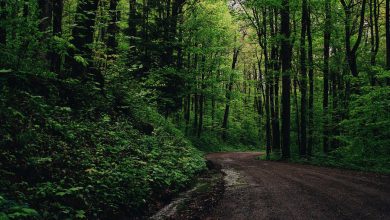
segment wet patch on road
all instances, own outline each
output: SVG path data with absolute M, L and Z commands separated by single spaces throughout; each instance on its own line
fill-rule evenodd
M 239 172 L 232 169 L 222 169 L 221 171 L 225 174 L 224 180 L 225 182 L 225 186 L 228 188 L 233 187 L 244 186 L 248 184 L 243 180 L 243 179 Z

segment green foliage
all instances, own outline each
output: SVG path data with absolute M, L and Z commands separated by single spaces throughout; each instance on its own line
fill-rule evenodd
M 37 211 L 28 207 L 24 205 L 20 205 L 6 199 L 2 196 L 0 196 L 0 219 L 4 220 L 19 219 L 36 219 L 40 216 L 39 215 Z
M 390 150 L 388 146 L 390 146 L 390 130 L 389 132 L 390 122 L 389 112 L 390 106 L 390 90 L 386 87 L 366 87 L 362 89 L 363 94 L 356 97 L 354 101 L 351 104 L 351 109 L 349 113 L 349 118 L 343 121 L 341 125 L 344 130 L 344 134 L 339 138 L 346 143 L 346 146 L 338 149 L 335 154 L 341 156 L 351 163 L 358 163 L 362 166 L 369 167 L 377 167 L 380 169 L 390 168 Z
M 161 198 L 169 196 L 185 186 L 197 172 L 203 169 L 205 165 L 201 153 L 194 149 L 184 136 L 152 108 L 147 105 L 138 89 L 128 87 L 132 82 L 111 78 L 116 84 L 109 88 L 107 97 L 103 100 L 93 85 L 80 87 L 78 82 L 73 80 L 60 80 L 48 74 L 39 75 L 6 71 L 0 78 L 3 85 L 1 89 L 0 116 L 3 120 L 0 126 L 1 139 L 0 144 L 1 151 L 0 158 L 0 190 L 8 198 L 28 204 L 32 209 L 25 207 L 2 210 L 10 219 L 30 216 L 37 212 L 42 218 L 59 219 L 107 218 L 117 216 L 134 216 L 141 215 L 148 205 Z M 65 102 L 59 98 L 64 94 L 58 88 L 66 88 L 68 100 Z

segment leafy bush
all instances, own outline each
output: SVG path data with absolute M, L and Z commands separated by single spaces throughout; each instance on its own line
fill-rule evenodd
M 387 146 L 390 146 L 390 119 L 389 115 L 390 103 L 390 90 L 386 87 L 366 87 L 362 89 L 363 94 L 358 96 L 351 104 L 350 109 L 349 118 L 340 123 L 344 130 L 344 134 L 339 138 L 346 143 L 346 146 L 338 149 L 335 153 L 350 163 L 360 164 L 360 166 L 367 167 L 375 167 L 380 170 L 390 167 L 390 148 Z
M 17 204 L 27 204 L 16 208 L 4 204 L 2 196 L 0 215 L 12 218 L 34 215 L 44 219 L 66 219 L 131 217 L 142 215 L 153 201 L 173 193 L 186 186 L 194 175 L 205 167 L 201 153 L 193 148 L 190 142 L 185 139 L 183 135 L 153 109 L 144 103 L 143 99 L 135 89 L 128 89 L 129 81 L 123 82 L 123 87 L 109 88 L 106 97 L 99 95 L 99 91 L 92 85 L 81 86 L 73 81 L 57 79 L 49 74 L 36 75 L 27 73 L 9 73 L 0 77 L 2 84 L 1 90 L 0 115 L 1 120 L 0 129 L 0 192 Z

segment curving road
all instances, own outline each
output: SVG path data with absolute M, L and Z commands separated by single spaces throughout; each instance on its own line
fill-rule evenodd
M 222 167 L 222 171 L 226 173 L 225 180 L 227 187 L 222 199 L 211 214 L 205 219 L 220 219 L 224 220 L 231 219 L 237 220 L 242 219 L 348 219 L 390 219 L 390 176 L 336 169 L 280 162 L 260 161 L 255 159 L 261 153 L 216 153 L 207 155 L 207 159 Z

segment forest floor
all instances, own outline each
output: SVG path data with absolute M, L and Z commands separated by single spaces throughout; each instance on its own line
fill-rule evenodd
M 221 168 L 225 174 L 225 192 L 222 198 L 206 219 L 283 219 L 390 219 L 390 176 L 378 174 L 320 167 L 315 166 L 272 161 L 262 161 L 257 159 L 262 153 L 216 153 L 207 155 L 207 159 Z

